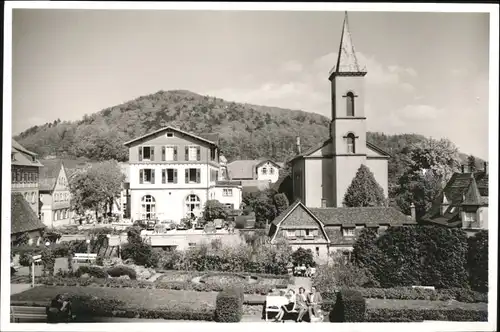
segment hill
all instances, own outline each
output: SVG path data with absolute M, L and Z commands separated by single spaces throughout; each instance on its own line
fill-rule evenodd
M 123 143 L 133 138 L 138 137 L 167 125 L 171 125 L 196 134 L 211 132 L 220 134 L 221 149 L 228 160 L 268 158 L 278 161 L 283 161 L 295 154 L 295 138 L 300 135 L 303 152 L 327 138 L 330 119 L 317 114 L 300 111 L 232 102 L 214 97 L 204 96 L 185 90 L 172 91 L 161 91 L 126 102 L 83 117 L 81 121 L 69 122 L 62 122 L 58 119 L 53 122 L 30 128 L 15 137 L 18 142 L 41 156 L 55 156 L 65 158 L 84 157 L 94 160 L 116 159 L 125 162 L 128 158 L 128 152 Z M 420 135 L 411 134 L 395 135 L 386 135 L 379 133 L 368 133 L 368 140 L 392 154 L 397 153 L 405 146 L 426 139 Z M 468 157 L 462 153 L 462 159 Z

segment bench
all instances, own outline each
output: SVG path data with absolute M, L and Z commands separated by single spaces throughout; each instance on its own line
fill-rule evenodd
M 73 260 L 77 262 L 80 261 L 84 261 L 91 262 L 96 260 L 97 258 L 97 254 L 78 253 L 75 253 Z
M 269 312 L 273 312 L 278 313 L 281 309 L 282 306 L 288 304 L 289 302 L 287 298 L 283 296 L 266 296 L 265 313 L 265 320 L 268 321 L 268 314 Z M 298 313 L 298 311 L 294 310 L 292 310 L 287 313 Z
M 413 289 L 420 289 L 435 290 L 435 287 L 433 286 L 412 286 Z
M 11 320 L 13 322 L 18 322 L 22 319 L 42 321 L 44 322 L 47 320 L 46 307 L 39 307 L 19 306 L 10 306 Z

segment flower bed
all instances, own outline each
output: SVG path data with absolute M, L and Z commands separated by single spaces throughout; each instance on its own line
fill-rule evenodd
M 370 309 L 366 312 L 365 319 L 366 322 L 420 322 L 426 320 L 455 321 L 488 321 L 488 310 L 469 310 L 456 308 L 452 309 L 429 309 L 425 308 L 415 309 L 399 309 L 379 308 L 377 309 Z

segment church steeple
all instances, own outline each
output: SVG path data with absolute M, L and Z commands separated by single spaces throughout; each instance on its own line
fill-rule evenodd
M 344 76 L 346 75 L 363 76 L 366 74 L 366 67 L 364 66 L 358 61 L 354 47 L 351 36 L 348 23 L 348 16 L 346 10 L 345 14 L 339 49 L 336 65 L 334 67 L 330 72 L 330 76 Z

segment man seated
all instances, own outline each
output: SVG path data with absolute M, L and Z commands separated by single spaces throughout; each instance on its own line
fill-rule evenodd
M 320 314 L 320 310 L 322 302 L 322 298 L 320 293 L 318 292 L 317 291 L 315 286 L 311 286 L 311 291 L 312 292 L 307 295 L 307 301 L 309 316 L 311 321 Z

